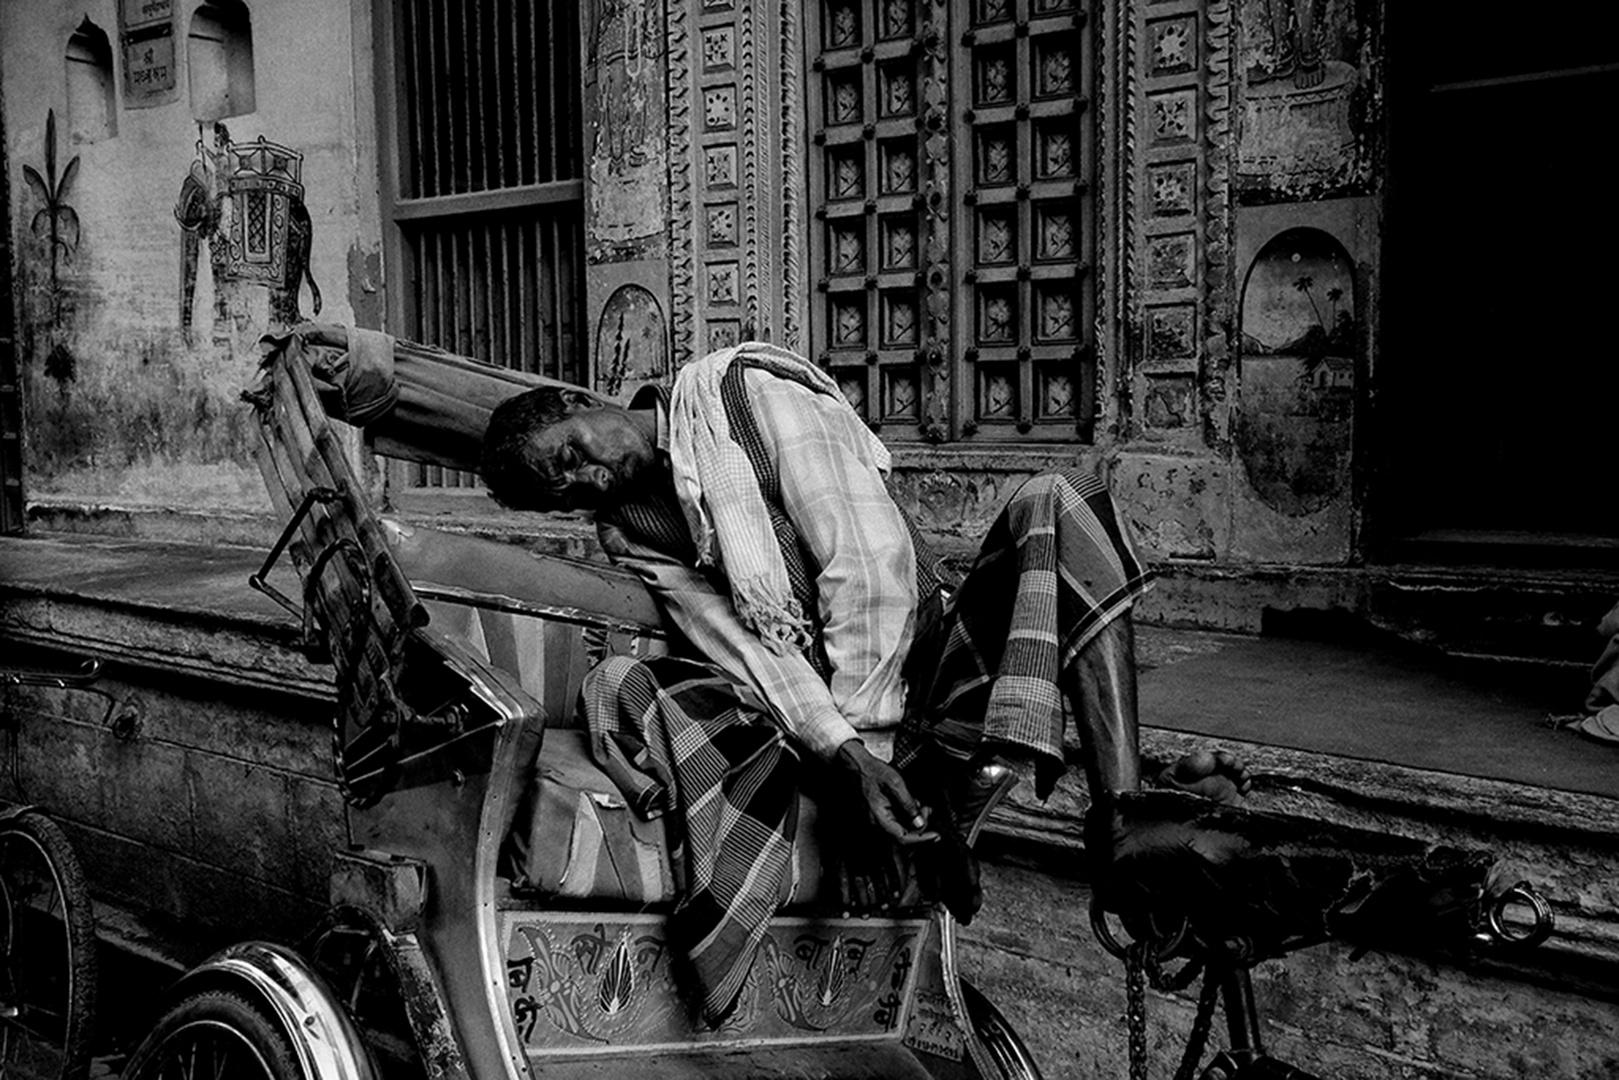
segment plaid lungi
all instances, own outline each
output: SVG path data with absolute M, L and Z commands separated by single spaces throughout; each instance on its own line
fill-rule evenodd
M 792 895 L 792 840 L 798 821 L 799 758 L 769 715 L 745 703 L 733 684 L 706 665 L 671 656 L 640 660 L 611 656 L 587 674 L 582 691 L 593 756 L 623 785 L 625 774 L 634 773 L 644 788 L 627 794 L 637 806 L 663 806 L 669 813 L 668 832 L 673 876 L 681 897 L 668 925 L 674 952 L 689 959 L 706 1021 L 716 1026 L 733 1008 L 769 919 Z
M 914 686 L 895 754 L 896 766 L 910 765 L 929 742 L 955 758 L 969 758 L 985 743 L 1011 749 L 1016 756 L 1035 758 L 1037 793 L 1044 798 L 1063 771 L 1064 702 L 1077 700 L 1074 660 L 1083 648 L 1150 586 L 1151 571 L 1143 565 L 1102 479 L 1074 471 L 1056 471 L 1032 478 L 1014 494 L 987 534 L 977 559 L 936 632 L 943 637 L 916 647 L 937 649 L 930 682 Z

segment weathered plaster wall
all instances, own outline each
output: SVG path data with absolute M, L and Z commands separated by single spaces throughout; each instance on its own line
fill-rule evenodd
M 20 293 L 19 329 L 26 400 L 29 485 L 33 497 L 94 503 L 255 510 L 265 505 L 237 395 L 253 369 L 256 339 L 276 321 L 268 286 L 243 281 L 225 285 L 224 320 L 214 318 L 219 289 L 205 245 L 198 262 L 191 341 L 181 329 L 182 231 L 176 219 L 176 200 L 202 144 L 216 146 L 212 125 L 194 121 L 187 86 L 186 32 L 196 2 L 175 3 L 176 101 L 135 109 L 123 93 L 117 10 L 110 0 L 69 8 L 44 0 L 15 0 L 0 10 L 0 40 L 4 53 L 6 129 Z M 374 163 L 358 168 L 363 142 L 357 124 L 353 26 L 366 24 L 349 6 L 312 0 L 258 0 L 251 8 L 255 110 L 223 121 L 238 147 L 262 137 L 302 154 L 301 176 L 312 235 L 307 265 L 321 293 L 323 319 L 376 321 L 365 303 L 376 289 L 376 224 L 360 230 L 361 201 L 374 186 Z M 96 142 L 75 143 L 68 134 L 64 51 L 71 34 L 86 15 L 113 39 L 119 99 L 116 134 Z M 54 112 L 57 195 L 76 217 L 76 241 L 58 247 L 54 283 L 49 242 L 29 229 L 45 203 L 23 176 L 22 165 L 49 172 L 48 123 Z M 298 302 L 305 317 L 313 312 L 313 294 L 304 281 Z

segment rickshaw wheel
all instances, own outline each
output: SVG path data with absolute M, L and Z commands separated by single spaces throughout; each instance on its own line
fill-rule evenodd
M 288 1034 L 243 996 L 229 990 L 202 990 L 183 999 L 162 1017 L 132 1057 L 123 1073 L 123 1080 L 301 1080 L 301 1070 Z
M 963 1000 L 974 1030 L 994 1061 L 1001 1080 L 1042 1080 L 1040 1070 L 1032 1055 L 1006 1018 L 978 989 L 965 980 L 961 980 Z
M 62 829 L 41 812 L 27 810 L 0 821 L 0 1080 L 81 1080 L 88 1075 L 97 977 L 95 927 L 84 873 Z

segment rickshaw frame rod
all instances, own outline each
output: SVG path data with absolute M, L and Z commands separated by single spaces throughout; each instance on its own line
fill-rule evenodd
M 48 686 L 61 689 L 70 688 L 85 688 L 100 678 L 102 662 L 99 658 L 87 658 L 82 662 L 80 672 L 57 672 L 25 669 L 0 671 L 0 685 L 21 685 Z
M 343 488 L 340 484 L 337 488 L 316 487 L 309 490 L 272 547 L 259 571 L 249 577 L 248 582 L 251 587 L 271 598 L 290 614 L 302 621 L 306 618 L 305 612 L 296 603 L 267 581 L 270 571 L 293 539 L 305 518 L 316 504 L 327 505 L 341 498 L 343 494 Z
M 83 660 L 78 671 L 58 672 L 39 670 L 0 670 L 0 685 L 19 686 L 34 686 L 80 690 L 101 698 L 107 704 L 99 724 L 113 729 L 115 736 L 126 740 L 138 730 L 138 716 L 132 712 L 115 719 L 113 714 L 121 703 L 119 698 L 110 692 L 93 685 L 101 677 L 103 661 L 97 657 Z M 126 719 L 130 722 L 127 727 L 122 724 Z

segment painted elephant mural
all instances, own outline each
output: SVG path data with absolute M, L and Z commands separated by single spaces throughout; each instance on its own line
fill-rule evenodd
M 207 245 L 215 288 L 215 339 L 220 340 L 232 317 L 230 283 L 260 284 L 269 287 L 271 324 L 287 327 L 301 320 L 299 293 L 306 278 L 311 292 L 312 313 L 320 313 L 322 297 L 309 268 L 312 228 L 301 181 L 302 153 L 262 138 L 246 144 L 234 144 L 224 124 L 214 124 L 212 147 L 199 137 L 196 155 L 173 212 L 182 230 L 180 320 L 187 342 L 191 341 L 197 273 L 203 245 Z

